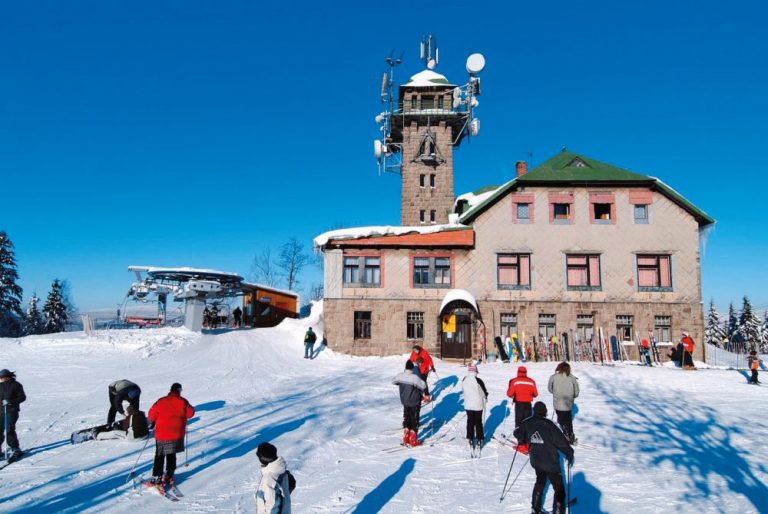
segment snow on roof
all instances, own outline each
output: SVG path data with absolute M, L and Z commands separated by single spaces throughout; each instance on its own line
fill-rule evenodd
M 454 203 L 455 206 L 458 202 L 464 200 L 468 202 L 468 207 L 465 211 L 474 207 L 478 205 L 487 199 L 495 193 L 499 189 L 497 188 L 478 194 L 472 193 L 472 192 L 463 194 L 457 197 Z
M 460 228 L 466 228 L 466 226 L 458 223 L 423 226 L 376 226 L 360 227 L 341 229 L 330 231 L 323 233 L 314 238 L 314 247 L 319 248 L 325 246 L 331 239 L 355 239 L 378 236 L 399 235 L 414 233 L 426 234 L 440 232 L 446 230 Z
M 426 69 L 412 76 L 408 82 L 403 86 L 414 87 L 423 87 L 446 86 L 456 86 L 449 83 L 445 76 L 428 69 Z
M 242 287 L 256 288 L 281 294 L 298 298 L 300 296 L 296 292 L 289 290 L 285 289 L 281 289 L 274 287 L 256 283 L 246 282 L 242 282 Z
M 210 269 L 203 269 L 188 267 L 162 267 L 140 266 L 132 265 L 128 267 L 128 271 L 136 271 L 145 272 L 149 274 L 178 274 L 201 275 L 216 275 L 237 278 L 242 280 L 242 277 L 236 273 L 226 272 Z
M 474 308 L 476 313 L 480 313 L 474 296 L 469 292 L 463 289 L 451 289 L 445 296 L 441 304 L 439 311 L 441 314 L 446 306 L 450 303 L 456 300 L 462 300 L 470 304 Z

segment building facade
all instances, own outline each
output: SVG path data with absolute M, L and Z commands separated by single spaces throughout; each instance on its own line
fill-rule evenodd
M 493 338 L 515 333 L 526 348 L 550 358 L 585 358 L 578 353 L 590 339 L 601 345 L 615 336 L 620 356 L 637 359 L 636 341 L 653 335 L 659 343 L 676 343 L 684 330 L 701 343 L 703 334 L 699 248 L 701 232 L 715 222 L 659 179 L 624 170 L 565 150 L 531 171 L 518 162 L 517 176 L 478 202 L 458 201 L 450 223 L 424 227 L 342 230 L 323 234 L 314 241 L 324 255 L 325 290 L 324 305 L 325 335 L 336 350 L 356 355 L 387 355 L 404 353 L 417 342 L 441 358 L 469 358 L 493 351 Z M 557 356 L 542 346 L 554 336 L 571 348 L 567 356 L 561 347 Z M 702 359 L 702 345 L 698 343 L 695 358 Z M 610 346 L 599 346 L 609 357 Z

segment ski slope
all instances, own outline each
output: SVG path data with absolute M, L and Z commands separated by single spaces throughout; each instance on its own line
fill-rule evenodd
M 254 452 L 260 441 L 273 441 L 299 481 L 292 500 L 295 513 L 393 513 L 528 512 L 534 475 L 524 456 L 517 456 L 510 478 L 512 485 L 503 502 L 498 501 L 514 453 L 491 440 L 478 460 L 471 460 L 463 435 L 466 417 L 461 406 L 460 381 L 467 369 L 460 365 L 436 361 L 439 378 L 429 376 L 436 401 L 423 409 L 422 435 L 435 446 L 384 451 L 399 444 L 402 411 L 392 377 L 402 369 L 406 357 L 353 358 L 325 349 L 313 360 L 303 359 L 303 334 L 308 326 L 322 327 L 320 308 L 305 320 L 287 320 L 277 328 L 197 334 L 178 328 L 101 332 L 95 337 L 72 333 L 1 340 L 0 366 L 15 370 L 28 395 L 17 427 L 22 446 L 32 452 L 24 459 L 0 471 L 0 512 L 253 512 L 260 468 Z M 746 377 L 736 371 L 710 369 L 694 371 L 632 365 L 608 366 L 573 364 L 582 392 L 573 426 L 580 440 L 572 473 L 571 495 L 578 497 L 573 513 L 768 512 L 768 427 L 764 424 L 768 389 L 746 384 Z M 177 381 L 183 383 L 183 394 L 198 410 L 189 427 L 188 456 L 180 455 L 177 479 L 185 497 L 176 504 L 125 480 L 135 461 L 145 476 L 151 471 L 153 441 L 139 458 L 143 442 L 91 441 L 75 446 L 68 444 L 71 431 L 103 423 L 108 409 L 107 384 L 124 377 L 142 386 L 141 408 L 145 411 Z M 487 436 L 511 433 L 513 420 L 506 420 L 505 391 L 517 365 L 494 363 L 478 367 L 490 393 L 486 426 Z M 527 366 L 551 412 L 552 401 L 545 387 L 555 363 L 536 363 Z M 549 488 L 545 506 L 550 509 L 553 494 Z

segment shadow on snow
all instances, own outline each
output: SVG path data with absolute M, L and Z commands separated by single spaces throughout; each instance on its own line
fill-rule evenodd
M 751 450 L 733 445 L 733 435 L 743 435 L 746 440 L 755 440 L 758 436 L 746 433 L 753 424 L 746 419 L 734 419 L 726 423 L 718 418 L 716 411 L 706 406 L 687 403 L 683 395 L 661 394 L 637 384 L 626 384 L 623 389 L 617 389 L 615 382 L 608 386 L 595 380 L 594 384 L 615 411 L 615 420 L 612 424 L 594 423 L 598 427 L 602 425 L 610 436 L 603 441 L 613 452 L 624 455 L 628 453 L 652 466 L 671 465 L 681 472 L 681 479 L 689 483 L 680 501 L 688 505 L 692 502 L 700 501 L 711 507 L 728 510 L 728 505 L 718 503 L 721 495 L 730 491 L 743 495 L 759 512 L 765 508 L 768 488 L 756 475 L 747 459 Z M 759 471 L 765 473 L 766 467 L 760 464 Z M 582 493 L 575 487 L 574 495 Z
M 374 489 L 366 495 L 356 507 L 352 514 L 365 514 L 378 512 L 394 497 L 404 484 L 407 477 L 413 470 L 415 466 L 415 460 L 412 458 L 408 458 L 401 464 L 400 468 L 386 478 Z

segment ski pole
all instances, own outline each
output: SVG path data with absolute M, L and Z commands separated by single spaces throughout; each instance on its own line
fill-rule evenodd
M 516 457 L 518 453 L 518 452 L 515 448 L 515 450 L 512 461 L 510 465 L 508 473 L 502 491 L 499 501 L 502 502 L 504 498 L 507 486 Z
M 567 473 L 567 492 L 566 503 L 568 514 L 572 513 L 571 512 L 571 496 L 570 492 L 571 484 L 571 466 L 570 462 L 568 462 Z
M 188 467 L 188 433 L 186 425 L 185 426 L 185 462 L 184 467 Z
M 7 407 L 8 403 L 7 400 L 3 400 L 4 422 L 4 438 L 6 443 L 6 447 L 4 455 L 7 461 L 9 455 L 8 452 L 8 437 L 9 423 Z
M 145 441 L 144 445 L 132 467 L 126 479 L 126 484 L 132 477 L 133 479 L 134 472 L 139 460 L 141 457 L 147 446 L 150 439 L 150 435 L 148 434 Z

